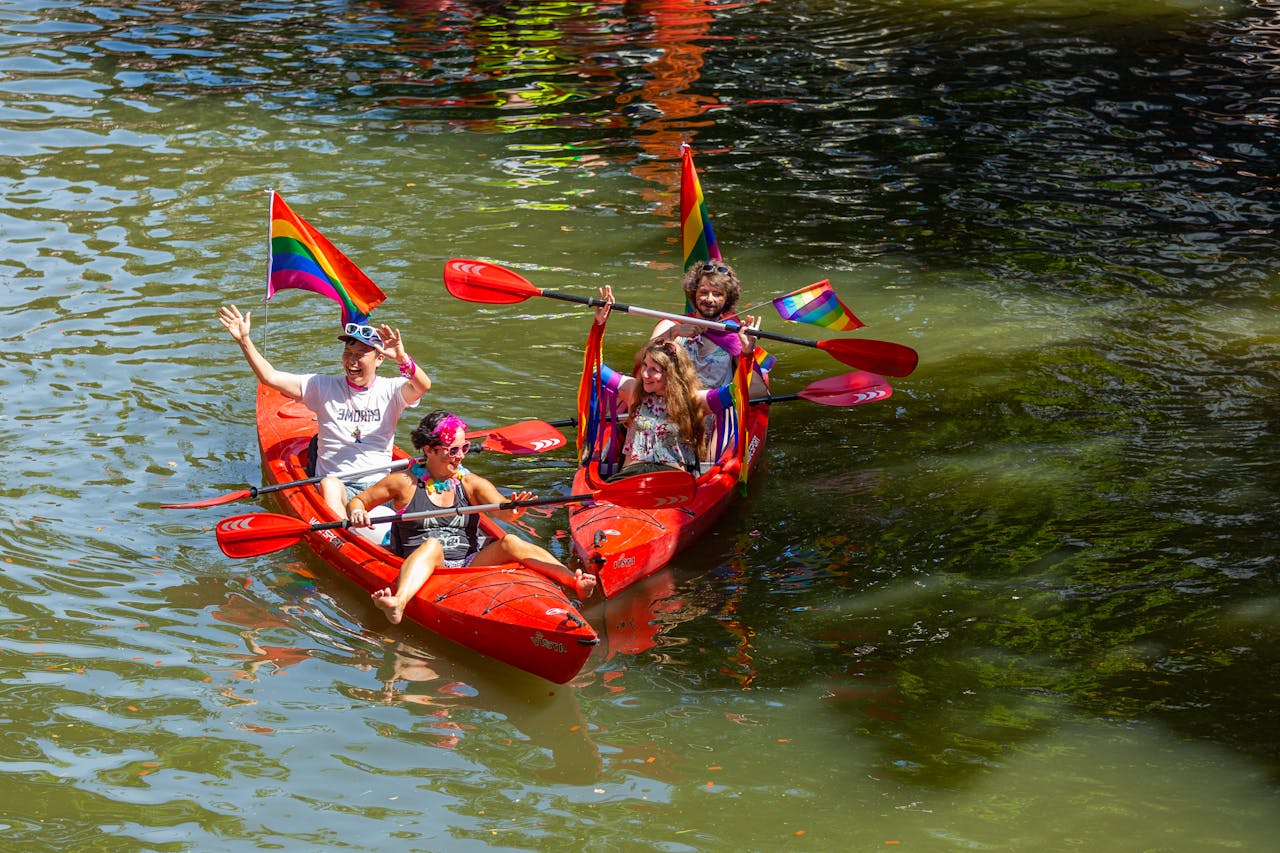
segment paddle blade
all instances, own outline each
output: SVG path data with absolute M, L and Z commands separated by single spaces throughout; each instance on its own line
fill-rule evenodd
M 298 519 L 277 514 L 256 513 L 230 517 L 219 522 L 215 529 L 218 545 L 225 555 L 232 558 L 242 558 L 262 555 L 283 549 L 297 543 L 305 533 L 311 529 L 310 525 Z
M 222 505 L 244 499 L 252 496 L 251 490 L 244 489 L 216 497 L 186 503 L 162 504 L 161 508 L 175 509 L 202 508 Z
M 539 295 L 541 291 L 526 279 L 515 272 L 498 265 L 476 260 L 462 259 L 451 259 L 445 264 L 443 276 L 447 291 L 455 297 L 466 301 L 489 304 L 509 304 L 521 302 L 532 296 Z
M 849 365 L 877 373 L 892 376 L 906 376 L 913 372 L 918 363 L 918 353 L 909 347 L 891 342 L 853 338 L 838 338 L 816 342 L 816 346 L 838 360 Z
M 650 472 L 627 477 L 617 481 L 603 483 L 596 495 L 596 500 L 630 507 L 651 509 L 677 507 L 691 502 L 696 494 L 696 480 L 689 472 L 673 469 L 669 471 Z
M 823 405 L 834 406 L 852 406 L 888 398 L 892 393 L 892 388 L 882 376 L 866 371 L 855 371 L 838 376 L 831 377 L 814 382 L 798 393 L 799 398 Z
M 468 435 L 469 438 L 485 436 L 481 446 L 485 450 L 514 455 L 524 455 L 542 453 L 562 447 L 567 443 L 563 434 L 545 421 L 530 420 L 515 424 L 502 428 Z

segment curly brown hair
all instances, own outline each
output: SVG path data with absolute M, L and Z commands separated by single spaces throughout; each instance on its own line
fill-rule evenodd
M 732 268 L 721 261 L 702 261 L 694 264 L 686 273 L 682 281 L 682 286 L 689 304 L 695 304 L 698 285 L 705 281 L 724 291 L 726 295 L 726 299 L 722 314 L 731 314 L 741 296 L 741 287 L 738 277 Z

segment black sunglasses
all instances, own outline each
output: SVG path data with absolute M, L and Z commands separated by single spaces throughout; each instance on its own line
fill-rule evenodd
M 711 262 L 705 261 L 702 264 L 701 269 L 702 273 L 713 272 L 726 275 L 731 272 L 729 268 L 725 266 L 712 264 Z

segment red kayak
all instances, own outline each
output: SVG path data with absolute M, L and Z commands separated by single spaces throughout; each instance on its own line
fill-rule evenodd
M 662 569 L 677 553 L 690 545 L 720 518 L 741 490 L 746 478 L 762 460 L 770 406 L 747 403 L 750 368 L 741 362 L 734 379 L 735 402 L 714 462 L 705 464 L 697 477 L 694 499 L 679 506 L 637 509 L 602 501 L 570 509 L 570 534 L 576 554 L 598 575 L 600 592 L 607 598 Z M 578 391 L 578 442 L 580 466 L 574 478 L 573 490 L 597 488 L 620 462 L 622 441 L 625 431 L 615 398 L 600 382 L 604 326 L 592 324 L 584 350 L 584 368 Z
M 575 551 L 598 574 L 600 591 L 607 598 L 660 570 L 679 552 L 689 546 L 719 519 L 739 493 L 739 473 L 745 463 L 752 472 L 763 457 L 769 410 L 768 405 L 750 405 L 748 412 L 748 441 L 743 455 L 728 453 L 696 478 L 696 495 L 691 503 L 675 508 L 642 509 L 601 502 L 590 505 L 570 508 L 570 531 Z M 599 463 L 594 461 L 576 471 L 573 490 L 590 489 L 589 483 L 600 482 Z
M 406 610 L 406 618 L 463 646 L 556 683 L 566 683 L 579 673 L 600 638 L 569 600 L 564 589 L 546 577 L 515 563 L 498 566 L 437 570 Z M 264 386 L 259 386 L 257 408 L 259 441 L 269 483 L 285 483 L 307 478 L 305 455 L 309 441 L 316 431 L 313 412 Z M 302 537 L 318 556 L 369 593 L 395 584 L 402 559 L 344 528 L 306 532 Z M 336 516 L 321 499 L 318 489 L 306 486 L 281 490 L 277 496 L 285 512 L 308 524 L 335 521 Z M 484 515 L 480 517 L 488 532 L 499 537 L 503 532 Z M 397 458 L 405 457 L 397 448 Z

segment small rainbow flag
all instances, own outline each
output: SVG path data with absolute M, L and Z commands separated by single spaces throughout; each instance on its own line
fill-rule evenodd
M 365 323 L 373 309 L 385 300 L 385 295 L 363 272 L 316 229 L 291 210 L 280 195 L 272 191 L 269 248 L 269 269 L 266 299 L 270 299 L 280 289 L 298 289 L 310 291 L 334 300 L 342 305 L 342 323 Z
M 839 299 L 827 280 L 823 280 L 773 300 L 773 304 L 782 318 L 786 320 L 816 325 L 840 331 L 852 331 L 864 325 Z
M 693 163 L 691 147 L 686 143 L 681 143 L 682 163 L 680 206 L 683 258 L 683 267 L 686 271 L 697 261 L 722 260 L 696 170 Z
M 584 349 L 583 369 L 577 395 L 577 450 L 580 463 L 584 465 L 594 456 L 599 431 L 602 425 L 603 389 L 601 379 L 602 349 L 604 326 L 593 322 Z
M 753 352 L 753 356 L 756 368 L 761 375 L 766 375 L 772 370 L 776 363 L 776 357 L 769 353 L 762 347 L 757 344 Z

